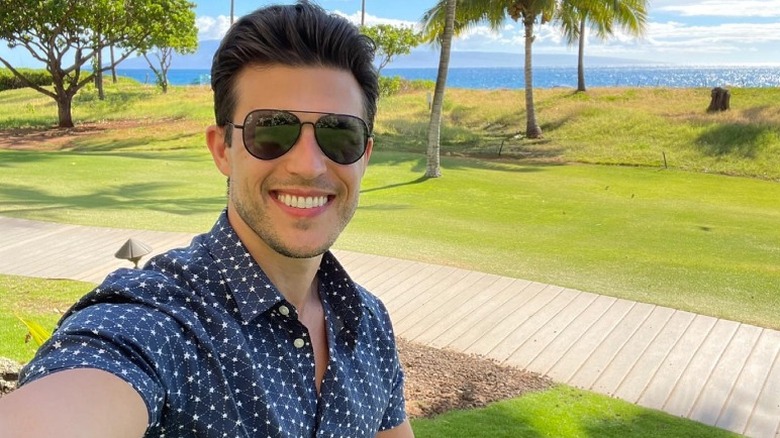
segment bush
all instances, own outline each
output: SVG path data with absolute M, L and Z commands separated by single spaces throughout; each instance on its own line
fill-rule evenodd
M 410 81 L 399 76 L 388 77 L 380 76 L 379 79 L 379 84 L 380 96 L 385 97 L 401 93 L 425 90 L 432 91 L 435 86 L 435 81 L 418 79 Z
M 401 84 L 402 78 L 399 76 L 388 77 L 384 76 L 379 76 L 379 88 L 380 96 L 385 97 L 397 94 L 401 88 Z
M 52 81 L 51 76 L 48 71 L 41 69 L 16 69 L 34 84 L 40 86 L 48 86 L 52 85 Z M 27 86 L 22 80 L 17 77 L 8 69 L 2 68 L 4 69 L 0 69 L 0 91 L 14 89 L 24 88 Z

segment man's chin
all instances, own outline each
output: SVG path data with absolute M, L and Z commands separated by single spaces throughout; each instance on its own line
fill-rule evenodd
M 314 241 L 308 241 L 304 240 L 303 236 L 297 236 L 293 235 L 288 238 L 281 241 L 271 242 L 267 242 L 272 249 L 278 253 L 289 258 L 302 259 L 314 258 L 320 256 L 329 250 L 333 243 L 332 241 L 323 241 L 321 238 Z
M 309 259 L 318 257 L 325 253 L 329 248 L 329 246 L 323 248 L 319 247 L 315 248 L 302 248 L 276 247 L 272 248 L 278 253 L 286 257 L 296 259 Z

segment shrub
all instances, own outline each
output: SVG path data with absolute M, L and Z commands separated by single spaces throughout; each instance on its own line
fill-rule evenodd
M 408 80 L 398 76 L 389 77 L 383 76 L 379 76 L 379 82 L 380 96 L 385 97 L 401 93 L 411 92 L 425 90 L 432 91 L 435 86 L 435 81 L 419 79 L 412 80 Z
M 16 69 L 34 84 L 40 86 L 48 86 L 52 85 L 52 81 L 51 76 L 48 71 L 41 69 L 21 69 Z M 23 88 L 27 86 L 23 81 L 16 76 L 8 69 L 2 68 L 4 69 L 0 69 L 0 91 Z
M 379 86 L 380 96 L 386 97 L 397 94 L 401 88 L 401 84 L 402 78 L 399 76 L 388 77 L 384 76 L 379 76 Z

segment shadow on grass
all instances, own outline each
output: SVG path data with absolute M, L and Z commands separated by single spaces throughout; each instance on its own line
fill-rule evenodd
M 366 189 L 360 191 L 361 194 L 366 193 L 377 191 L 390 189 L 404 186 L 418 184 L 431 178 L 424 176 L 420 177 L 411 181 L 392 184 L 374 188 Z
M 416 437 L 465 438 L 486 437 L 495 438 L 536 437 L 648 438 L 724 438 L 737 436 L 731 432 L 673 416 L 659 411 L 645 410 L 638 412 L 613 411 L 610 407 L 586 401 L 580 402 L 583 406 L 567 406 L 566 400 L 552 406 L 523 406 L 509 400 L 492 404 L 484 408 L 464 411 L 452 411 L 430 419 L 417 419 L 412 422 Z
M 754 158 L 757 154 L 768 142 L 772 142 L 778 135 L 774 130 L 767 126 L 733 123 L 728 124 L 719 124 L 707 130 L 696 139 L 696 144 L 704 154 L 712 156 L 735 155 L 744 158 Z
M 645 411 L 629 418 L 618 417 L 613 418 L 596 419 L 584 425 L 585 436 L 594 437 L 620 438 L 624 437 L 691 438 L 722 438 L 739 436 L 731 432 L 691 421 L 683 423 L 681 419 L 672 416 L 658 411 Z
M 561 163 L 530 160 L 520 160 L 510 157 L 497 157 L 493 155 L 465 154 L 455 153 L 451 151 L 441 151 L 441 171 L 470 169 L 491 170 L 518 173 L 541 172 L 547 167 L 561 164 Z M 411 165 L 410 172 L 424 174 L 427 167 L 427 157 L 418 153 L 391 151 L 376 151 L 371 157 L 369 166 L 390 166 Z M 425 177 L 413 182 L 418 183 L 425 182 Z
M 167 198 L 159 191 L 170 189 L 186 183 L 172 184 L 154 183 L 134 183 L 105 187 L 88 194 L 67 196 L 49 193 L 33 187 L 19 184 L 7 184 L 0 187 L 0 198 L 6 199 L 0 203 L 0 214 L 8 212 L 20 213 L 25 212 L 67 210 L 87 210 L 95 208 L 106 208 L 129 212 L 140 210 L 149 210 L 185 216 L 217 211 L 224 206 L 225 200 L 223 196 L 182 198 Z

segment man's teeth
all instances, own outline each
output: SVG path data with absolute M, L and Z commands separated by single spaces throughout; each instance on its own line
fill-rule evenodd
M 314 208 L 324 206 L 327 202 L 327 196 L 307 197 L 298 196 L 294 196 L 286 194 L 279 194 L 278 199 L 284 204 L 290 207 L 303 209 L 304 208 Z

